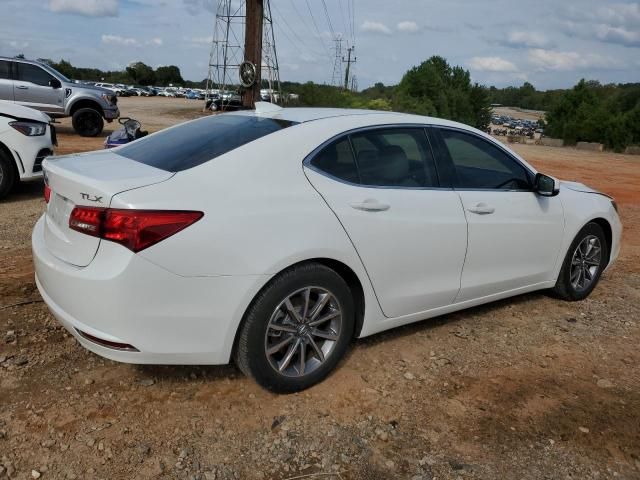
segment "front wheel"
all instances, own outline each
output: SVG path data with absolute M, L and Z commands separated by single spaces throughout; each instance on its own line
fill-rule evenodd
M 8 157 L 6 153 L 0 150 L 0 199 L 6 196 L 10 192 L 16 181 L 16 171 L 13 164 L 12 159 Z
M 559 298 L 570 301 L 575 301 L 584 299 L 591 293 L 597 284 L 608 261 L 609 256 L 608 247 L 602 227 L 596 223 L 591 222 L 581 229 L 573 241 L 566 255 L 556 284 L 552 291 Z
M 80 108 L 72 115 L 72 124 L 75 131 L 80 135 L 86 137 L 94 137 L 98 135 L 102 132 L 104 125 L 103 119 L 99 111 L 91 108 Z
M 245 374 L 255 379 L 262 386 L 279 394 L 303 390 L 321 381 L 332 371 L 346 352 L 354 331 L 354 305 L 351 291 L 343 279 L 334 271 L 324 265 L 312 263 L 298 266 L 280 274 L 256 297 L 249 309 L 240 330 L 235 352 L 236 363 Z

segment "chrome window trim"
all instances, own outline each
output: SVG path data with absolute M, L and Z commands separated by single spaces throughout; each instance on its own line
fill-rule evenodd
M 325 141 L 317 147 L 303 159 L 302 165 L 307 168 L 317 173 L 337 182 L 354 187 L 366 189 L 414 190 L 432 190 L 453 191 L 453 188 L 445 187 L 418 187 L 396 186 L 385 186 L 365 185 L 348 181 L 334 176 L 318 168 L 311 164 L 313 160 L 325 147 L 346 137 L 349 141 L 357 168 L 357 163 L 351 142 L 350 136 L 359 133 L 367 131 L 379 130 L 416 128 L 423 130 L 432 126 L 431 124 L 409 123 L 411 124 L 385 124 L 362 127 L 358 127 L 350 130 L 344 131 L 332 137 Z M 425 139 L 433 157 L 435 170 L 438 175 L 437 164 L 433 150 L 425 130 Z

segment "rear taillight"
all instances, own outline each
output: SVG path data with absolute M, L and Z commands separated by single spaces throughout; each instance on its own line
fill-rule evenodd
M 147 210 L 111 209 L 78 206 L 73 209 L 69 221 L 69 228 L 82 233 L 118 243 L 135 252 L 143 250 L 177 233 L 202 218 L 203 213 L 195 211 L 169 211 Z
M 51 188 L 48 186 L 50 185 L 45 184 L 44 187 L 44 197 L 45 203 L 49 204 L 51 193 Z

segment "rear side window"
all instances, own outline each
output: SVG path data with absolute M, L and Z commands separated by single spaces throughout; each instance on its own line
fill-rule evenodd
M 32 83 L 37 85 L 44 86 L 49 86 L 49 81 L 53 78 L 50 74 L 40 67 L 36 65 L 20 63 L 17 63 L 18 71 L 18 80 Z
M 420 128 L 394 128 L 392 129 L 379 129 L 353 134 L 351 138 L 361 179 L 361 184 L 369 186 L 404 187 L 437 187 L 438 183 L 435 164 L 424 130 Z
M 222 114 L 209 116 L 195 121 L 186 123 L 138 140 L 116 150 L 119 155 L 166 171 L 177 172 L 192 168 L 260 138 L 295 124 L 296 122 L 251 116 Z
M 0 60 L 0 79 L 10 79 L 10 72 L 9 68 L 10 64 L 8 61 Z
M 328 174 L 338 179 L 353 183 L 359 183 L 359 179 L 358 170 L 356 165 L 348 138 L 346 137 L 341 140 L 334 142 L 326 147 L 316 156 L 311 160 L 311 165 Z

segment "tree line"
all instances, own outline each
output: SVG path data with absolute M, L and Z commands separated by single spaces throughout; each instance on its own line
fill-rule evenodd
M 483 130 L 488 128 L 491 117 L 491 104 L 498 104 L 520 108 L 545 111 L 545 135 L 560 138 L 568 144 L 584 141 L 603 143 L 608 149 L 619 151 L 630 145 L 640 145 L 640 83 L 602 85 L 598 82 L 582 80 L 571 89 L 540 91 L 527 81 L 520 87 L 511 86 L 506 88 L 486 87 L 472 82 L 469 71 L 459 66 L 452 66 L 443 57 L 434 56 L 407 71 L 397 85 L 389 86 L 380 83 L 359 92 L 346 91 L 338 87 L 313 83 L 282 82 L 282 92 L 297 94 L 297 104 L 304 106 L 356 108 L 404 112 L 439 117 L 461 122 Z M 178 66 L 162 66 L 155 69 L 141 62 L 135 62 L 122 71 L 103 71 L 98 69 L 74 67 L 68 60 L 55 61 L 42 59 L 68 77 L 78 80 L 89 80 L 140 85 L 177 86 L 204 88 L 207 80 L 196 82 L 184 80 Z M 263 80 L 263 88 L 268 88 L 267 82 Z
M 105 71 L 95 68 L 74 67 L 69 61 L 62 59 L 56 62 L 50 59 L 38 59 L 40 61 L 48 64 L 67 77 L 75 80 L 88 81 L 98 81 L 117 84 L 126 84 L 148 86 L 161 86 L 165 87 L 170 85 L 194 88 L 204 88 L 205 80 L 198 82 L 189 81 L 183 79 L 180 69 L 176 65 L 160 66 L 155 69 L 142 62 L 134 62 L 123 70 Z

